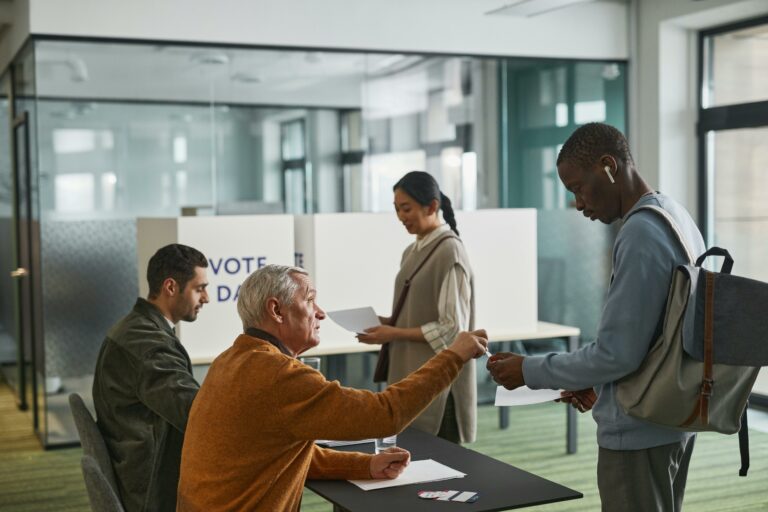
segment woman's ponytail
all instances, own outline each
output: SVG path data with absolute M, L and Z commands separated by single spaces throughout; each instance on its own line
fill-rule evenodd
M 458 236 L 459 234 L 451 201 L 441 190 L 440 194 L 440 198 L 441 208 L 443 213 L 443 217 L 446 222 L 450 227 L 456 234 Z

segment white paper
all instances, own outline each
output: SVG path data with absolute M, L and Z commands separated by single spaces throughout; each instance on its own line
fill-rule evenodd
M 363 333 L 365 329 L 380 325 L 379 319 L 372 307 L 359 308 L 327 312 L 328 316 L 336 323 L 345 329 L 354 333 Z
M 446 480 L 457 478 L 462 478 L 467 475 L 431 459 L 418 461 L 412 461 L 398 478 L 394 479 L 364 480 L 350 480 L 350 482 L 365 491 L 420 483 Z
M 315 443 L 319 445 L 330 447 L 336 447 L 354 445 L 360 444 L 371 443 L 375 442 L 375 439 L 365 439 L 361 440 L 355 440 L 351 441 L 341 440 L 316 440 Z
M 513 406 L 535 404 L 554 400 L 560 397 L 560 391 L 547 389 L 537 390 L 533 390 L 525 386 L 520 387 L 510 391 L 502 386 L 498 386 L 496 391 L 495 406 Z

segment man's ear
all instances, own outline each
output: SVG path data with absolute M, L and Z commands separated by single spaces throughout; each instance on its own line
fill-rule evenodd
M 283 323 L 283 316 L 281 312 L 280 306 L 280 302 L 274 297 L 269 297 L 267 301 L 266 307 L 268 316 L 274 321 L 278 323 Z
M 161 292 L 164 292 L 167 296 L 172 297 L 180 293 L 179 287 L 177 282 L 173 278 L 167 277 L 163 282 L 161 288 Z
M 613 156 L 609 154 L 604 154 L 600 159 L 600 165 L 602 169 L 601 172 L 605 172 L 609 173 L 615 177 L 618 170 L 618 165 L 617 161 Z M 606 171 L 604 167 L 610 168 Z

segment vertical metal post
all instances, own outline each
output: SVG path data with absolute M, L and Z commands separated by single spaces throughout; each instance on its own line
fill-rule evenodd
M 569 405 L 567 408 L 567 454 L 576 454 L 578 442 L 577 435 L 577 418 L 576 409 Z M 575 352 L 579 347 L 579 336 L 570 336 L 568 339 L 568 352 Z

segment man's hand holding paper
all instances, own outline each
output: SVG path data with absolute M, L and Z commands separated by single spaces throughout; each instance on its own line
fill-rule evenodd
M 490 373 L 495 382 L 509 390 L 512 390 L 525 384 L 522 367 L 524 357 L 513 353 L 505 352 L 499 352 L 490 357 L 486 367 Z
M 590 410 L 593 406 L 597 398 L 593 388 L 582 389 L 584 390 L 570 391 L 562 391 L 559 399 L 557 400 L 566 403 L 570 403 L 574 408 L 578 409 L 582 413 Z

